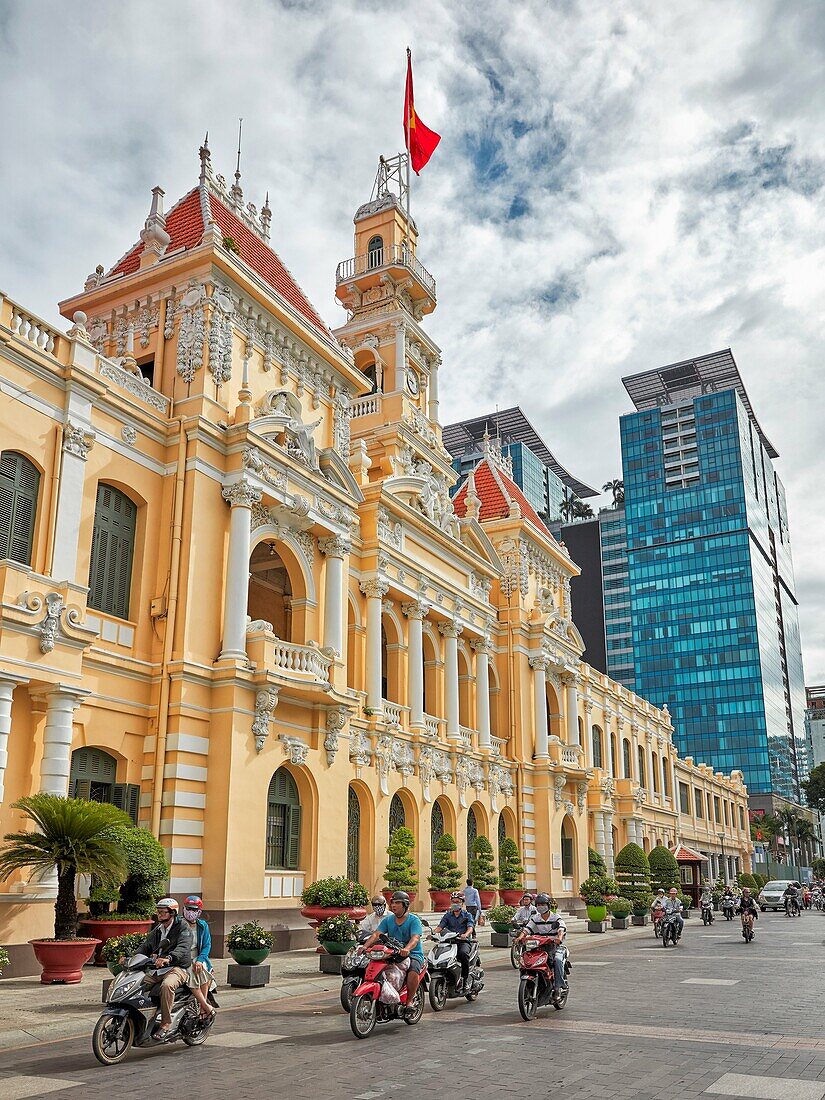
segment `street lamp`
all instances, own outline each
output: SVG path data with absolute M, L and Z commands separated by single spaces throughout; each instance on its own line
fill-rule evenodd
M 725 859 L 724 838 L 724 833 L 720 832 L 717 836 L 717 838 L 720 842 L 721 850 L 721 855 L 724 881 L 725 885 L 728 885 L 728 871 Z

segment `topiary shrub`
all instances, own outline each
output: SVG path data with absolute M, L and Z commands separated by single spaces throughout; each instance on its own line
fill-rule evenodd
M 657 845 L 650 852 L 648 858 L 650 873 L 650 886 L 653 891 L 664 889 L 667 893 L 672 886 L 679 888 L 680 882 L 679 866 L 673 854 L 664 845 Z
M 598 851 L 592 848 L 588 848 L 588 871 L 590 876 L 599 875 L 607 876 L 607 868 L 604 860 Z
M 647 856 L 641 847 L 633 843 L 627 843 L 617 855 L 614 862 L 615 876 L 621 895 L 628 898 L 633 904 L 634 913 L 647 913 L 652 898 L 650 890 L 650 868 Z
M 120 888 L 120 895 L 117 906 L 117 912 L 138 915 L 144 918 L 152 917 L 157 899 L 166 893 L 169 874 L 169 867 L 163 847 L 150 831 L 142 827 L 117 827 L 118 841 L 125 854 L 128 867 L 127 879 Z
M 522 888 L 522 877 L 525 870 L 520 860 L 520 855 L 516 842 L 507 836 L 502 842 L 499 848 L 499 890 L 516 890 Z
M 415 846 L 415 839 L 413 833 L 406 826 L 400 826 L 394 830 L 390 839 L 390 843 L 386 850 L 389 858 L 384 874 L 385 880 L 389 888 L 393 890 L 414 890 L 418 882 L 414 861 L 411 854 Z
M 456 852 L 456 842 L 450 834 L 444 833 L 437 842 L 434 849 L 431 867 L 431 873 L 428 879 L 431 891 L 454 891 L 461 885 L 461 874 L 458 865 L 452 857 L 452 853 Z
M 495 866 L 492 847 L 488 839 L 481 834 L 474 840 L 472 848 L 472 857 L 469 862 L 468 877 L 472 879 L 475 888 L 480 891 L 494 888 L 498 882 L 498 878 L 495 872 Z
M 753 893 L 760 889 L 758 886 L 756 881 L 752 875 L 748 873 L 740 873 L 737 878 L 738 884 L 741 888 L 748 887 Z

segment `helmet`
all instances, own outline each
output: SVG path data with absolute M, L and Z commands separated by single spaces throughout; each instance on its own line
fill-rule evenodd
M 401 902 L 404 906 L 405 911 L 409 910 L 411 900 L 407 892 L 400 890 L 396 890 L 392 895 L 391 902 Z
M 451 902 L 459 902 L 463 904 L 464 900 L 464 897 L 462 893 L 458 891 L 451 892 Z
M 533 903 L 533 895 L 529 892 L 525 892 L 522 896 L 521 900 L 522 902 Z
M 167 908 L 177 915 L 178 911 L 178 903 L 173 897 L 166 897 L 158 900 L 156 904 L 156 908 Z
M 383 895 L 377 894 L 371 899 L 371 905 L 374 907 L 385 907 L 386 901 Z
M 543 907 L 550 908 L 551 902 L 550 896 L 546 892 L 541 892 L 535 896 L 534 903 L 538 909 Z
M 201 898 L 195 895 L 190 895 L 185 898 L 183 904 L 185 909 L 196 909 L 201 913 L 203 909 L 203 903 Z

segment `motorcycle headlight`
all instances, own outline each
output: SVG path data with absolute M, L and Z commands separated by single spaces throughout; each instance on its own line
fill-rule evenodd
M 382 950 L 372 950 L 368 953 L 368 957 L 372 960 L 377 961 L 382 961 L 385 957 L 385 952 Z
M 529 939 L 525 941 L 525 946 L 527 950 L 536 950 L 539 946 L 539 941 L 536 939 Z
M 139 974 L 130 974 L 125 977 L 119 977 L 113 986 L 110 995 L 110 999 L 118 999 L 130 995 L 142 981 L 143 975 Z

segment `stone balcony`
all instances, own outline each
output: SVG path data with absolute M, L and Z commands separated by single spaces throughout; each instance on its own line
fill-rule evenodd
M 247 624 L 247 651 L 250 661 L 254 663 L 258 670 L 266 670 L 273 678 L 293 687 L 303 687 L 325 693 L 329 691 L 333 658 L 332 652 L 322 648 L 315 643 L 299 644 L 277 638 L 270 624 L 262 620 L 256 620 Z

